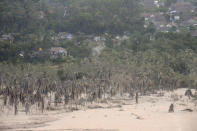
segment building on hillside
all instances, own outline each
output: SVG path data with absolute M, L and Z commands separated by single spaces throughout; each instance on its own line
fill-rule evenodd
M 99 42 L 103 42 L 107 39 L 103 36 L 96 36 L 92 39 L 94 39 L 94 41 Z
M 50 57 L 51 59 L 55 59 L 59 57 L 63 57 L 67 55 L 67 50 L 61 47 L 51 47 L 50 52 Z
M 197 30 L 193 31 L 191 33 L 192 36 L 197 38 Z
M 182 20 L 187 20 L 192 18 L 193 16 L 193 14 L 196 8 L 192 3 L 188 2 L 176 2 L 176 3 L 171 5 L 170 10 L 171 8 L 171 12 L 174 11 L 178 16 L 179 14 Z
M 39 11 L 38 14 L 39 19 L 43 19 L 46 15 L 45 15 L 44 11 Z
M 145 21 L 145 23 L 144 27 L 147 28 L 150 23 L 153 23 L 158 31 L 167 32 L 169 29 L 170 28 L 172 27 L 166 25 L 169 25 L 169 23 L 165 17 L 163 13 L 145 13 L 145 12 L 141 14 L 141 17 L 144 17 Z
M 180 19 L 180 16 L 176 15 L 178 16 L 174 16 L 174 20 L 177 21 L 181 20 Z
M 193 26 L 197 26 L 197 20 L 196 20 L 192 18 L 193 19 L 190 19 L 186 21 L 185 21 L 181 24 L 186 27 Z
M 0 41 L 10 41 L 8 42 L 13 43 L 14 39 L 14 36 L 11 34 L 4 34 L 0 37 Z
M 64 32 L 59 32 L 56 37 L 57 40 L 72 40 L 73 37 L 72 34 Z
M 158 13 L 154 13 L 154 17 L 152 17 L 151 21 L 155 26 L 157 30 L 162 31 L 166 31 L 169 29 L 165 27 L 167 26 L 165 25 L 168 25 L 168 22 L 163 14 Z
M 65 32 L 59 32 L 58 34 L 54 33 L 51 34 L 51 38 L 56 46 L 57 44 L 58 46 L 58 44 L 60 41 L 73 40 L 73 35 L 69 33 Z

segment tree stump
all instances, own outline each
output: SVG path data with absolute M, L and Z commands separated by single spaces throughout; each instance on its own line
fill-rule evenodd
M 185 92 L 185 96 L 188 96 L 189 100 L 190 98 L 191 97 L 193 96 L 191 89 L 187 89 Z
M 175 105 L 171 104 L 168 111 L 170 113 L 174 112 L 174 106 Z

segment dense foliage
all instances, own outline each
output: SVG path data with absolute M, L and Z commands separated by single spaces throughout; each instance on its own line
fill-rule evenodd
M 57 32 L 65 31 L 73 33 L 81 32 L 88 33 L 101 33 L 105 32 L 118 33 L 122 33 L 125 31 L 131 31 L 142 28 L 140 25 L 142 21 L 139 17 L 138 13 L 140 8 L 136 0 L 84 0 L 76 1 L 66 0 L 62 1 L 40 0 L 42 1 L 36 0 L 2 0 L 0 3 L 0 17 L 1 15 L 0 23 L 0 27 L 1 31 L 10 33 L 11 32 L 17 32 L 30 33 L 41 32 L 49 30 L 53 30 Z

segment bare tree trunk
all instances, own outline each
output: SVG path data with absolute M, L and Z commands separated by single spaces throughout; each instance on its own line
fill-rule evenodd
M 138 104 L 138 99 L 139 95 L 138 97 L 138 92 L 136 92 L 136 104 Z
M 25 107 L 26 116 L 28 113 L 30 113 L 30 107 L 29 102 L 26 102 Z
M 41 101 L 41 108 L 43 114 L 44 111 L 44 98 L 42 96 Z
M 15 97 L 14 110 L 14 114 L 17 115 L 18 113 L 18 108 L 17 105 L 18 107 L 18 102 L 16 98 Z

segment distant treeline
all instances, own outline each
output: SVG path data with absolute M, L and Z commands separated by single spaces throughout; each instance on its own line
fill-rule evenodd
M 44 0 L 0 0 L 0 27 L 1 33 L 7 32 L 8 33 L 16 33 L 20 32 L 26 33 L 45 32 L 51 30 L 58 32 L 64 31 L 72 33 L 76 33 L 80 32 L 88 34 L 97 34 L 107 32 L 118 34 L 127 31 L 133 32 L 135 30 L 142 30 L 142 26 L 143 20 L 139 16 L 140 9 L 139 4 L 136 0 L 82 0 L 78 1 L 68 0 L 58 0 L 60 1 Z

